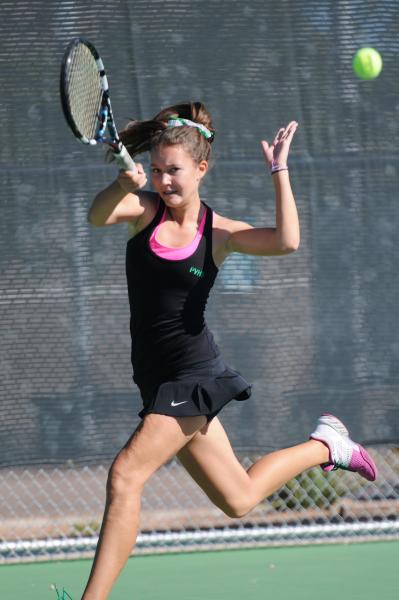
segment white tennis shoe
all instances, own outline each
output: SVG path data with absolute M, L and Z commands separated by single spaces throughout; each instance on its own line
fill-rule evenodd
M 334 416 L 329 414 L 323 414 L 319 419 L 315 430 L 310 436 L 310 438 L 322 442 L 328 447 L 330 455 L 329 462 L 322 464 L 321 468 L 326 471 L 341 469 L 357 472 L 363 477 L 370 481 L 374 481 L 377 477 L 378 472 L 374 461 L 364 448 L 350 439 L 348 430 L 342 422 Z

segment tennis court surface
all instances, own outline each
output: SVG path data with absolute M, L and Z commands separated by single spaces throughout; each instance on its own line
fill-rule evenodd
M 140 556 L 131 558 L 110 596 L 110 600 L 253 600 L 271 598 L 275 600 L 311 600 L 315 599 L 332 600 L 397 600 L 399 584 L 399 541 L 355 544 L 255 549 L 183 554 Z M 54 582 L 58 588 L 64 587 L 74 600 L 79 600 L 91 564 L 89 560 L 70 561 L 1 566 L 1 597 L 5 600 L 56 600 L 56 592 L 50 588 Z

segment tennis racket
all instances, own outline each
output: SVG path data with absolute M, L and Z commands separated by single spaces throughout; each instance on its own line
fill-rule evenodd
M 75 136 L 85 144 L 94 145 L 98 143 L 108 144 L 112 149 L 118 166 L 123 170 L 136 171 L 136 167 L 126 148 L 119 139 L 113 116 L 109 94 L 108 82 L 101 57 L 93 45 L 89 41 L 82 38 L 75 38 L 69 43 L 64 55 L 61 68 L 60 91 L 63 110 L 66 119 Z

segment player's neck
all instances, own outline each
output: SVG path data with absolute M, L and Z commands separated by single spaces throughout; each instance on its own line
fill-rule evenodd
M 176 222 L 181 226 L 187 225 L 192 223 L 198 221 L 200 216 L 201 210 L 201 200 L 198 194 L 194 199 L 192 199 L 188 202 L 184 202 L 179 206 L 168 206 L 167 211 L 170 219 Z

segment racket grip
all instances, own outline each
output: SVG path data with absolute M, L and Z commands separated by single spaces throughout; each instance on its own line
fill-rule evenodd
M 122 145 L 120 152 L 114 152 L 115 161 L 116 161 L 120 169 L 127 171 L 131 171 L 136 172 L 137 170 L 136 166 L 133 160 L 129 154 L 126 148 Z

